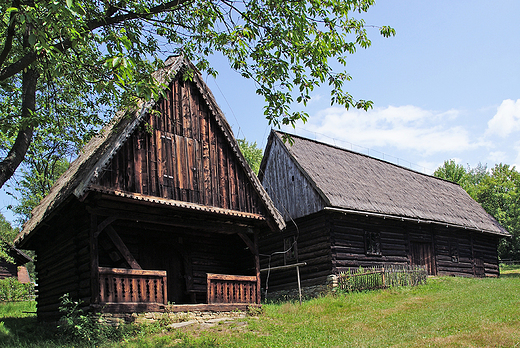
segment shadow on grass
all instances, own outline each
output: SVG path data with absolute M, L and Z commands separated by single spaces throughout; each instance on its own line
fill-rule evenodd
M 520 273 L 518 272 L 510 272 L 506 273 L 502 273 L 501 272 L 500 277 L 507 278 L 520 278 Z
M 44 347 L 59 346 L 55 334 L 55 326 L 38 323 L 36 317 L 15 318 L 11 317 L 0 318 L 0 322 L 3 322 L 3 330 L 0 334 L 0 346 L 5 347 L 16 347 L 20 346 L 35 347 Z

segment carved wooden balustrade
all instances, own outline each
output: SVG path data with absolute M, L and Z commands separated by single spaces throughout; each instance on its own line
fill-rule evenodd
M 233 275 L 213 274 L 207 273 L 207 303 L 210 304 L 222 303 L 237 304 L 252 304 L 259 303 L 257 296 L 257 276 L 239 276 Z
M 167 304 L 167 276 L 166 271 L 145 270 L 99 267 L 99 279 L 100 303 L 131 303 L 138 304 Z

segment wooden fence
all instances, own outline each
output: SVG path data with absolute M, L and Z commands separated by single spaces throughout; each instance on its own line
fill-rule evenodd
M 167 304 L 167 290 L 166 271 L 144 270 L 112 268 L 99 267 L 99 277 L 100 303 L 148 303 Z
M 243 303 L 253 304 L 257 303 L 257 276 L 239 276 L 233 275 L 213 274 L 207 273 L 207 304 L 224 303 L 230 303 L 234 304 Z
M 386 265 L 381 267 L 361 268 L 350 269 L 348 272 L 341 273 L 338 277 L 338 288 L 344 291 L 357 291 L 378 289 L 399 286 L 414 286 L 426 283 L 427 275 L 427 271 L 425 266 L 395 265 Z

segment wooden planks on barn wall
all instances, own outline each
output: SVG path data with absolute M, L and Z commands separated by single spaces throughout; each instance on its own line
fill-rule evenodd
M 155 108 L 159 114 L 151 112 L 148 121 L 150 130 L 137 129 L 112 159 L 109 166 L 110 170 L 104 173 L 98 183 L 109 188 L 218 207 L 256 213 L 260 210 L 260 202 L 247 176 L 236 158 L 221 129 L 211 115 L 207 105 L 203 101 L 198 91 L 192 84 L 176 81 L 167 92 L 167 97 L 159 101 Z

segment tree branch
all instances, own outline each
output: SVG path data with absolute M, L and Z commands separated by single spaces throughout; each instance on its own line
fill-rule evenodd
M 91 32 L 96 29 L 103 27 L 112 25 L 139 18 L 144 19 L 168 10 L 192 0 L 176 0 L 174 1 L 170 1 L 154 7 L 145 13 L 138 13 L 130 12 L 126 14 L 112 17 L 105 16 L 102 19 L 89 21 L 86 24 L 86 29 L 84 33 Z M 26 68 L 38 58 L 38 54 L 33 51 L 28 53 L 17 61 L 11 64 L 0 71 L 0 82 L 22 71 Z M 72 42 L 70 39 L 66 39 L 54 46 L 61 52 L 63 52 L 72 47 Z
M 6 157 L 0 164 L 0 187 L 2 187 L 5 182 L 10 179 L 20 164 L 23 160 L 32 141 L 34 126 L 29 123 L 20 129 L 14 144 Z M 27 120 L 31 118 L 36 106 L 36 90 L 38 74 L 36 70 L 32 69 L 28 69 L 23 73 L 22 84 L 23 93 L 22 98 L 22 108 L 21 117 L 23 120 Z
M 1 54 L 0 55 L 0 66 L 3 64 L 7 57 L 12 47 L 13 38 L 15 34 L 15 16 L 16 12 L 12 11 L 10 14 L 10 22 L 7 31 L 7 36 L 6 38 L 4 47 Z M 17 8 L 19 7 L 19 0 L 14 0 L 12 6 L 12 7 Z

